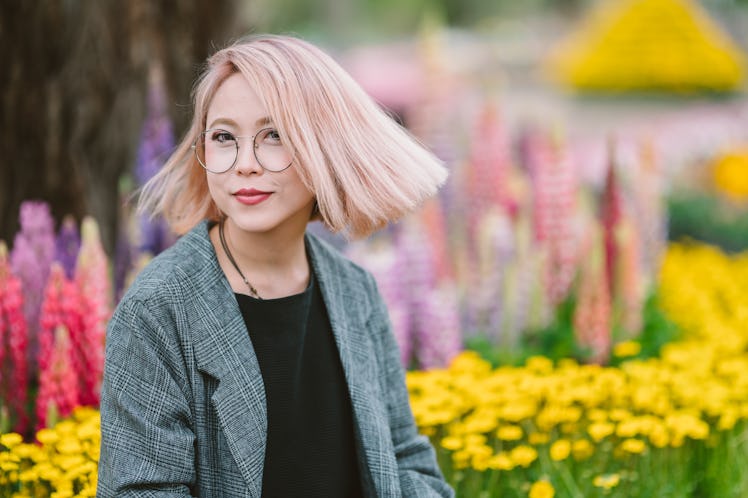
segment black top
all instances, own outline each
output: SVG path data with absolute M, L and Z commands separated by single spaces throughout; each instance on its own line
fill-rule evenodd
M 340 359 L 323 299 L 312 274 L 309 285 L 303 293 L 282 298 L 261 300 L 242 294 L 235 294 L 258 359 L 263 378 L 267 401 L 268 435 L 263 477 L 262 498 L 314 497 L 327 498 L 363 496 L 355 444 L 352 408 Z

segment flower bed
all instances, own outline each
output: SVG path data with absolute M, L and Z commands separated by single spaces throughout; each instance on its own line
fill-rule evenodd
M 659 358 L 625 361 L 618 367 L 585 366 L 566 359 L 555 363 L 544 357 L 532 357 L 524 366 L 493 368 L 474 352 L 464 352 L 446 369 L 409 373 L 408 381 L 415 417 L 423 432 L 433 438 L 442 467 L 460 496 L 525 496 L 532 491 L 537 496 L 559 496 L 706 496 L 735 497 L 748 495 L 748 452 L 745 447 L 748 434 L 748 329 L 748 307 L 743 296 L 748 292 L 748 253 L 732 259 L 710 247 L 674 245 L 669 249 L 660 276 L 659 290 L 663 308 L 688 336 L 682 341 L 665 345 Z
M 461 497 L 575 497 L 614 496 L 628 497 L 703 496 L 735 497 L 748 495 L 748 353 L 747 306 L 743 297 L 748 291 L 748 253 L 731 258 L 708 246 L 672 245 L 668 251 L 660 274 L 659 287 L 662 306 L 687 334 L 684 340 L 666 345 L 658 358 L 631 359 L 616 367 L 587 366 L 566 358 L 555 362 L 539 355 L 529 359 L 523 366 L 493 368 L 475 352 L 464 352 L 448 368 L 409 373 L 407 379 L 415 417 L 422 431 L 433 439 L 442 469 Z M 5 434 L 0 437 L 0 495 L 5 496 L 94 496 L 99 437 L 98 416 L 95 410 L 78 408 L 72 417 L 37 433 L 38 444 L 23 444 L 18 434 Z M 637 354 L 637 343 L 620 343 L 617 354 Z

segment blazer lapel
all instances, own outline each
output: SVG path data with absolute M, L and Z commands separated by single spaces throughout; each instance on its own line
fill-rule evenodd
M 262 482 L 267 434 L 267 418 L 266 397 L 260 367 L 241 313 L 233 293 L 216 260 L 215 253 L 207 235 L 207 226 L 204 239 L 198 242 L 198 249 L 210 252 L 210 256 L 197 281 L 202 283 L 197 291 L 195 316 L 197 321 L 192 326 L 195 356 L 199 370 L 217 380 L 218 384 L 212 395 L 211 400 L 217 412 L 220 425 L 236 463 L 249 488 L 250 496 L 260 498 L 262 491 Z
M 391 496 L 393 491 L 387 483 L 397 482 L 397 469 L 386 456 L 394 454 L 392 446 L 386 409 L 379 400 L 378 381 L 376 362 L 372 357 L 374 350 L 366 326 L 369 299 L 362 283 L 351 275 L 351 271 L 341 265 L 326 247 L 312 236 L 307 235 L 315 275 L 320 285 L 344 371 L 354 413 L 354 421 L 357 428 L 364 454 L 359 456 L 365 463 L 376 490 L 376 497 Z

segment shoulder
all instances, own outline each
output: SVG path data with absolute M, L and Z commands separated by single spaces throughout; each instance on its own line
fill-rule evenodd
M 180 238 L 175 244 L 158 255 L 139 273 L 123 298 L 123 301 L 134 299 L 143 302 L 177 293 L 187 287 L 198 287 L 207 285 L 214 281 L 219 274 L 219 269 L 215 254 L 208 235 L 208 222 L 201 222 L 189 232 Z
M 377 292 L 376 283 L 371 273 L 359 265 L 350 260 L 337 249 L 314 234 L 307 232 L 306 239 L 309 246 L 312 261 L 318 273 L 333 277 L 346 287 L 353 287 L 358 288 L 367 293 Z

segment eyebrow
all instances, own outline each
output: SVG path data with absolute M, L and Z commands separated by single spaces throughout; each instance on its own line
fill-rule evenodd
M 218 118 L 211 122 L 211 124 L 207 127 L 210 129 L 214 128 L 218 125 L 227 125 L 231 126 L 238 127 L 238 124 L 233 119 L 227 118 Z M 268 116 L 264 116 L 255 121 L 255 127 L 265 126 L 273 123 L 272 118 Z

